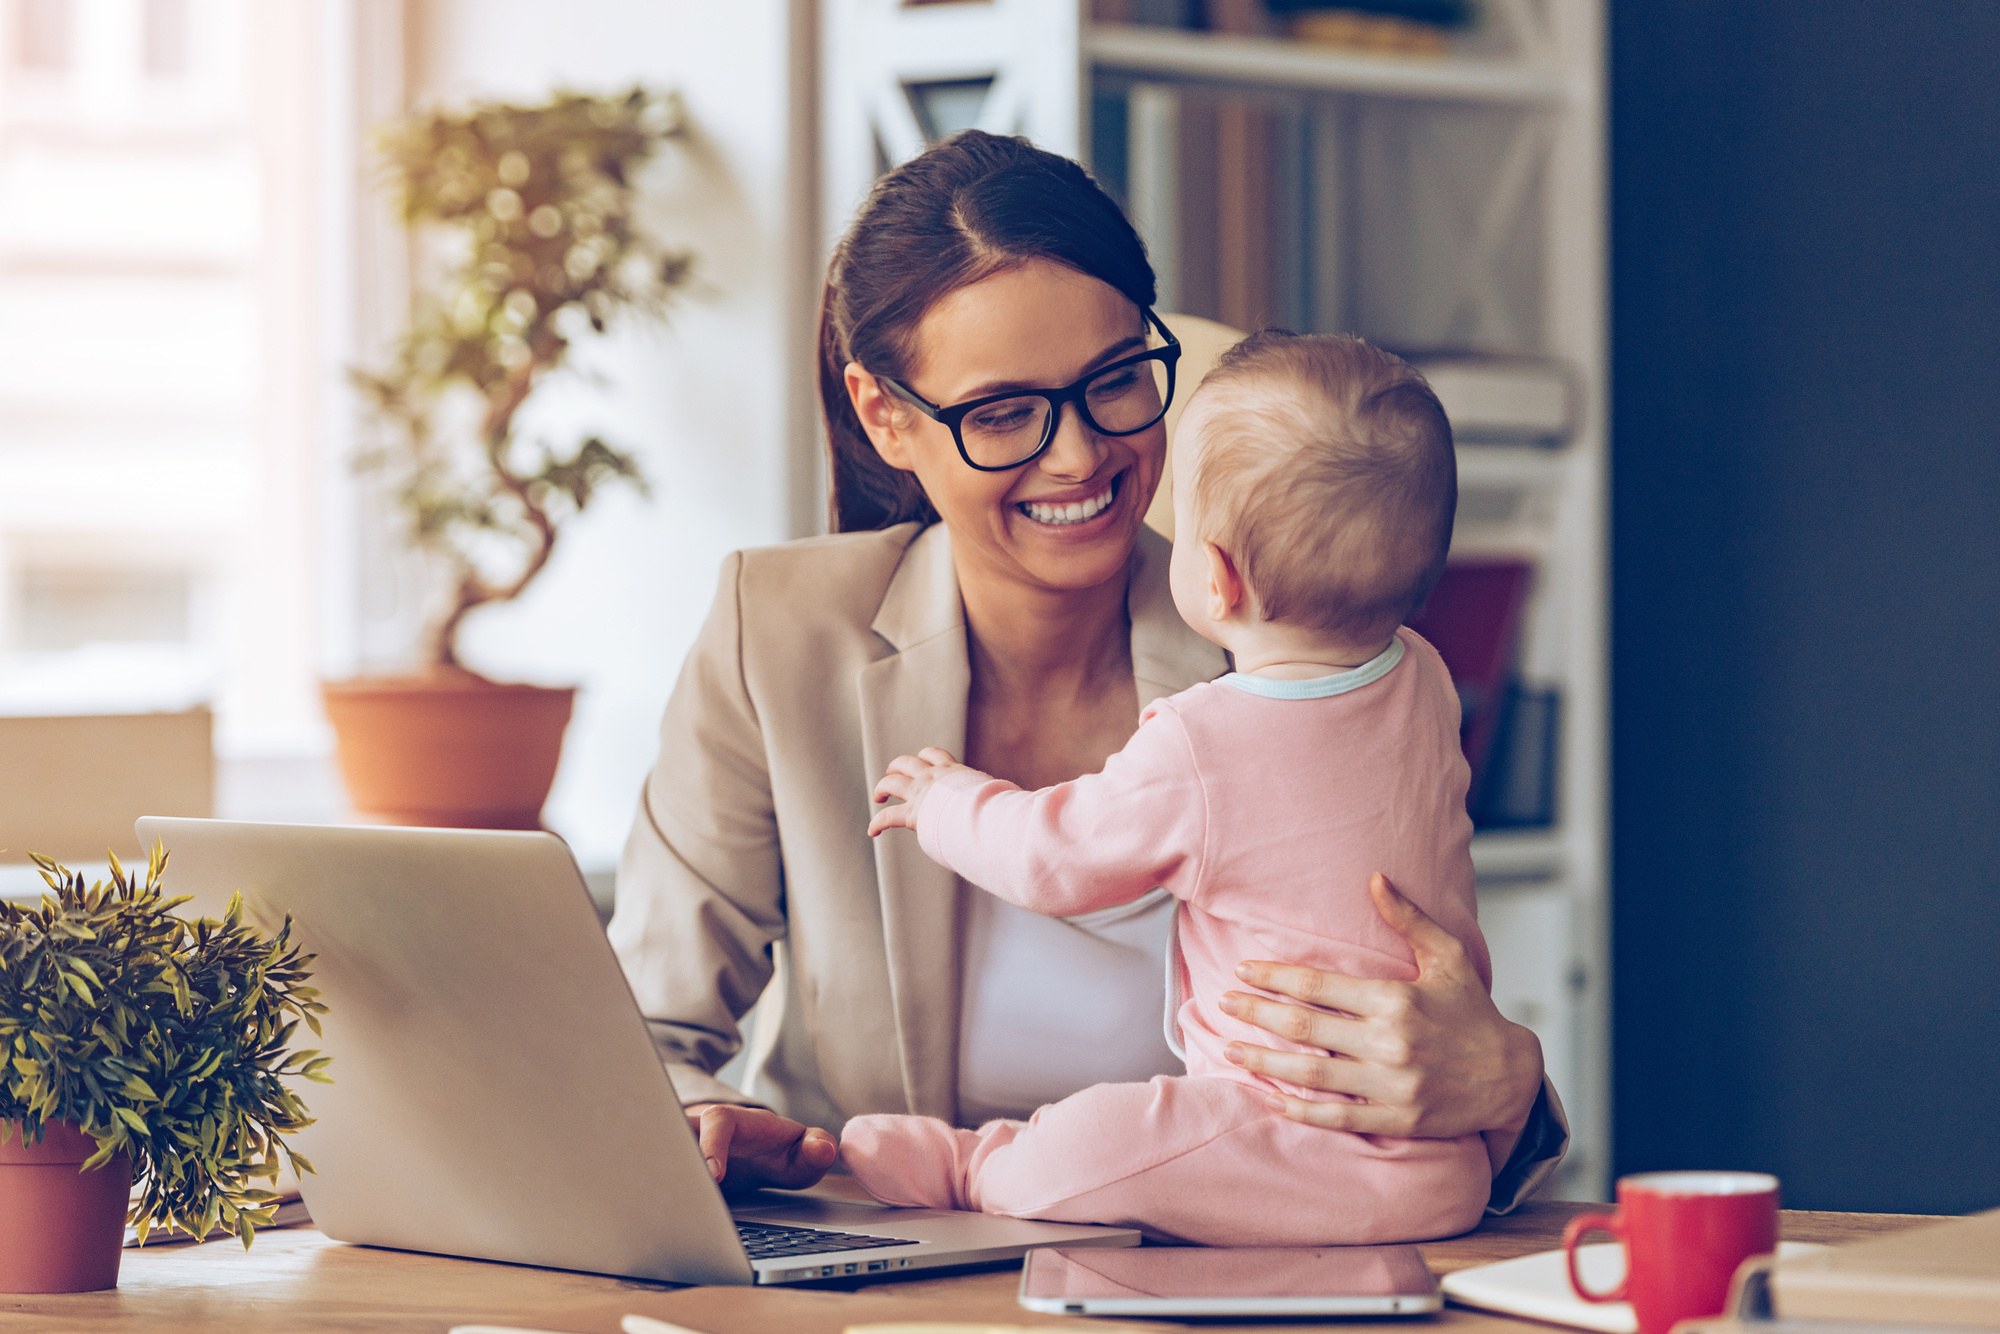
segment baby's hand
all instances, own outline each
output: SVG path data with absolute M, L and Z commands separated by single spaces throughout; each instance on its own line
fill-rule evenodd
M 875 813 L 867 829 L 871 838 L 890 828 L 899 827 L 915 830 L 918 810 L 925 795 L 935 780 L 948 771 L 966 768 L 947 752 L 936 747 L 926 747 L 915 756 L 899 756 L 889 764 L 887 772 L 874 791 L 874 799 L 877 804 L 888 802 L 892 797 L 901 799 L 902 804 L 889 807 Z

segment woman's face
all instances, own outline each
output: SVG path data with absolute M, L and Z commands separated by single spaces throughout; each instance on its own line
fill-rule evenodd
M 1096 434 L 1066 404 L 1049 449 L 1029 463 L 1005 472 L 981 472 L 963 462 L 950 430 L 891 396 L 864 369 L 850 364 L 846 381 L 858 414 L 884 461 L 915 474 L 952 534 L 955 555 L 1010 579 L 1051 590 L 1090 588 L 1121 576 L 1161 473 L 1167 438 L 1163 423 L 1123 438 Z M 1108 284 L 1051 262 L 1033 261 L 957 290 L 936 303 L 917 327 L 915 362 L 903 384 L 932 403 L 948 406 L 1014 388 L 1057 388 L 1071 384 L 1094 368 L 1145 349 L 1146 324 L 1138 307 Z M 1089 518 L 1068 518 L 1071 505 L 1100 508 Z

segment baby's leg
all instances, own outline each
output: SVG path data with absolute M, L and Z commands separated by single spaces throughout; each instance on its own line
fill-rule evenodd
M 1327 1245 L 1427 1239 L 1466 1231 L 1480 1220 L 1489 1190 L 1487 1158 L 1477 1136 L 1458 1141 L 1376 1139 L 1298 1125 L 1268 1111 L 1262 1090 L 1228 1079 L 1159 1077 L 1143 1085 L 1099 1085 L 1038 1111 L 1029 1123 L 996 1122 L 974 1133 L 913 1117 L 869 1117 L 850 1124 L 842 1154 L 871 1193 L 891 1202 L 967 1208 L 1019 1217 L 1135 1226 L 1155 1237 L 1216 1245 Z M 900 1163 L 893 1182 L 881 1164 Z

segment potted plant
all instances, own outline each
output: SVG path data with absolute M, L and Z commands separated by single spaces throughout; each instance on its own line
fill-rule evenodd
M 312 958 L 290 942 L 290 920 L 271 938 L 241 920 L 240 900 L 232 900 L 224 919 L 183 920 L 160 886 L 167 853 L 156 845 L 142 883 L 112 859 L 110 880 L 92 885 L 45 857 L 34 857 L 50 890 L 34 908 L 0 902 L 0 1256 L 0 1293 L 84 1291 L 115 1286 L 125 1227 L 173 1226 L 200 1238 L 221 1224 L 250 1245 L 257 1226 L 270 1223 L 276 1195 L 254 1183 L 276 1179 L 281 1154 L 298 1172 L 313 1170 L 281 1137 L 311 1124 L 305 1104 L 283 1081 L 293 1076 L 326 1083 L 329 1057 L 288 1048 L 299 1021 L 318 1033 L 325 1008 L 307 982 Z
M 359 462 L 386 481 L 414 546 L 449 573 L 449 590 L 425 635 L 423 665 L 413 674 L 327 683 L 323 693 L 350 797 L 357 809 L 400 823 L 535 829 L 555 771 L 575 691 L 490 681 L 462 664 L 457 635 L 471 611 L 520 597 L 548 565 L 561 527 L 609 483 L 645 487 L 633 458 L 595 435 L 563 448 L 520 438 L 519 411 L 542 382 L 565 366 L 574 338 L 630 313 L 658 316 L 689 279 L 690 257 L 657 245 L 638 224 L 637 174 L 667 141 L 685 132 L 674 98 L 636 90 L 611 98 L 564 92 L 543 105 L 480 104 L 462 112 L 416 113 L 384 135 L 383 150 L 409 227 L 446 245 L 443 272 L 419 294 L 388 368 L 354 375 L 379 436 Z

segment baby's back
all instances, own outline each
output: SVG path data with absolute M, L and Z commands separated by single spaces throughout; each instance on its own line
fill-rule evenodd
M 1460 747 L 1458 701 L 1447 670 L 1434 649 L 1414 632 L 1402 628 L 1403 659 L 1378 680 L 1340 694 L 1314 698 L 1270 698 L 1225 680 L 1196 687 L 1161 703 L 1183 721 L 1208 805 L 1203 855 L 1180 922 L 1181 980 L 1180 1030 L 1190 1073 L 1254 1079 L 1221 1056 L 1227 1041 L 1284 1046 L 1281 1039 L 1221 1014 L 1216 1001 L 1227 990 L 1244 988 L 1232 971 L 1240 959 L 1272 959 L 1370 979 L 1413 980 L 1417 974 L 1409 945 L 1380 918 L 1367 889 L 1377 871 L 1464 943 L 1489 986 L 1491 965 L 1477 923 L 1466 799 L 1469 772 Z M 1300 1097 L 1325 1095 L 1287 1087 Z

